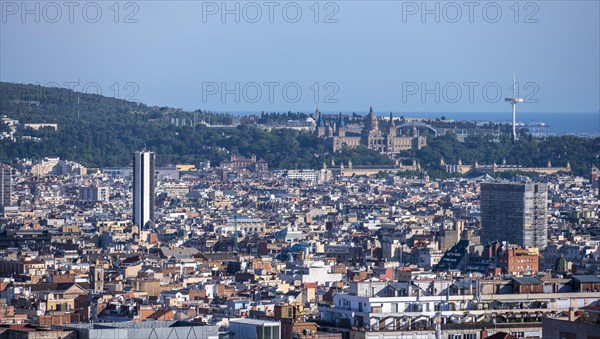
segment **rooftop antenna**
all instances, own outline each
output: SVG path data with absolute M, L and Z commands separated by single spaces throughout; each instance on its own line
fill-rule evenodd
M 237 256 L 238 250 L 238 216 L 237 209 L 234 215 L 234 252 Z
M 516 128 L 516 107 L 517 103 L 521 103 L 525 100 L 522 98 L 517 97 L 516 90 L 516 77 L 514 73 L 513 75 L 513 96 L 510 98 L 505 98 L 505 101 L 510 103 L 512 107 L 512 139 L 514 143 L 517 139 Z

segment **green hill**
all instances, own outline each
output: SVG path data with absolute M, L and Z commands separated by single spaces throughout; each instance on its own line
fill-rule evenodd
M 175 163 L 196 163 L 209 160 L 214 164 L 234 154 L 245 156 L 255 155 L 260 159 L 268 161 L 271 168 L 320 168 L 324 162 L 330 164 L 333 159 L 338 164 L 352 160 L 354 165 L 392 164 L 386 156 L 364 148 L 348 149 L 332 154 L 322 145 L 312 133 L 304 133 L 292 130 L 279 130 L 267 131 L 243 124 L 233 129 L 213 129 L 199 124 L 194 127 L 186 126 L 176 126 L 170 123 L 172 117 L 186 118 L 190 121 L 199 116 L 208 116 L 212 124 L 227 124 L 231 122 L 232 116 L 202 111 L 188 112 L 168 107 L 152 107 L 137 103 L 96 95 L 79 93 L 66 89 L 7 83 L 0 83 L 0 114 L 24 123 L 56 123 L 59 127 L 56 131 L 50 128 L 19 131 L 16 142 L 4 139 L 0 141 L 0 160 L 11 160 L 17 158 L 40 158 L 48 156 L 55 156 L 79 162 L 89 167 L 127 166 L 131 160 L 131 153 L 144 147 L 157 153 L 158 164 Z M 570 136 L 550 137 L 545 140 L 535 139 L 525 135 L 514 145 L 508 138 L 493 140 L 485 136 L 468 138 L 463 142 L 458 142 L 453 134 L 428 140 L 428 146 L 418 151 L 406 152 L 404 156 L 417 159 L 431 173 L 442 173 L 438 163 L 442 157 L 447 163 L 455 163 L 459 158 L 465 163 L 501 163 L 504 158 L 508 163 L 529 166 L 545 166 L 550 159 L 555 166 L 563 166 L 569 161 L 575 174 L 586 174 L 593 163 L 600 167 L 600 138 L 593 139 Z M 23 139 L 23 135 L 40 139 L 36 141 Z M 7 131 L 6 126 L 0 126 L 0 132 Z
M 195 163 L 208 160 L 215 163 L 227 158 L 233 153 L 245 156 L 254 155 L 269 162 L 272 168 L 318 168 L 326 161 L 330 162 L 333 157 L 339 160 L 353 159 L 355 164 L 389 163 L 387 158 L 369 150 L 348 150 L 335 156 L 328 153 L 313 135 L 290 130 L 263 131 L 247 125 L 241 125 L 235 129 L 213 129 L 202 125 L 177 127 L 169 122 L 172 117 L 187 117 L 189 122 L 196 113 L 209 117 L 212 124 L 227 124 L 231 122 L 231 116 L 200 111 L 188 112 L 167 107 L 150 107 L 142 104 L 96 95 L 79 93 L 66 89 L 7 83 L 0 83 L 0 114 L 24 123 L 58 123 L 58 131 L 46 128 L 37 131 L 27 130 L 22 133 L 43 140 L 39 141 L 24 140 L 18 137 L 16 143 L 6 139 L 0 142 L 0 160 L 10 160 L 16 158 L 41 158 L 47 156 L 55 156 L 76 161 L 91 167 L 126 166 L 131 162 L 131 153 L 144 147 L 157 153 L 159 164 L 182 162 Z

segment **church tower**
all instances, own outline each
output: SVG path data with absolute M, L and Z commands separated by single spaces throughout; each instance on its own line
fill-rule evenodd
M 367 132 L 378 130 L 378 122 L 377 117 L 374 112 L 372 107 L 371 105 L 369 114 L 367 116 L 365 123 L 365 128 Z
M 387 145 L 386 150 L 389 154 L 395 152 L 395 147 L 396 129 L 395 122 L 394 122 L 392 113 L 390 111 L 389 124 L 389 128 L 388 133 L 386 137 L 386 141 Z
M 325 137 L 326 132 L 326 128 L 325 123 L 322 116 L 320 111 L 318 107 L 317 107 L 315 112 L 317 116 L 317 122 L 316 129 L 318 138 L 319 137 Z
M 91 266 L 89 276 L 90 274 L 90 287 L 93 291 L 98 292 L 102 292 L 104 289 L 104 272 L 103 265 L 99 262 L 97 261 L 95 265 Z
M 346 136 L 345 132 L 345 123 L 341 113 L 340 111 L 339 116 L 337 128 L 337 136 L 340 137 L 344 137 Z
M 396 128 L 395 121 L 394 121 L 392 113 L 390 111 L 389 126 L 389 137 L 393 138 L 396 137 Z

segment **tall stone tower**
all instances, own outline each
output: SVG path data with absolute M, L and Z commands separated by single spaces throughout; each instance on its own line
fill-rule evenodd
M 396 128 L 395 121 L 394 121 L 392 113 L 390 111 L 389 126 L 389 137 L 393 138 L 396 137 Z
M 96 262 L 96 264 L 90 267 L 90 286 L 93 291 L 98 292 L 102 292 L 104 289 L 104 269 L 102 263 L 98 262 Z
M 316 126 L 317 136 L 320 137 L 325 137 L 326 132 L 326 128 L 324 120 L 318 107 L 316 109 L 317 121 Z
M 341 113 L 340 111 L 339 116 L 337 128 L 337 133 L 338 137 L 345 137 L 346 135 L 345 127 L 345 123 Z
M 373 131 L 377 130 L 379 129 L 378 124 L 378 120 L 376 115 L 373 110 L 372 106 L 371 105 L 370 110 L 370 111 L 366 118 L 365 125 L 365 129 L 367 133 Z

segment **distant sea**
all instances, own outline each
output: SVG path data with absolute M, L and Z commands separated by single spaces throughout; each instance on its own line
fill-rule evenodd
M 517 122 L 521 123 L 542 122 L 547 125 L 546 132 L 552 135 L 573 134 L 587 136 L 600 136 L 600 112 L 593 113 L 579 112 L 575 112 L 571 113 L 563 112 L 543 113 L 517 112 Z M 425 118 L 432 119 L 444 117 L 448 120 L 485 121 L 490 121 L 496 123 L 510 123 L 512 118 L 510 112 L 486 112 L 482 113 L 470 112 L 466 113 L 448 112 L 438 112 L 434 113 L 420 112 L 407 113 L 405 112 L 392 112 L 395 117 L 403 116 L 406 118 Z M 260 115 L 262 112 L 227 112 L 233 115 L 239 116 L 250 115 Z M 389 112 L 385 113 L 377 113 L 381 116 L 389 116 Z M 336 114 L 340 112 L 322 112 L 325 114 Z M 355 111 L 359 114 L 367 114 L 363 111 Z M 341 112 L 344 114 L 352 114 L 352 112 Z

